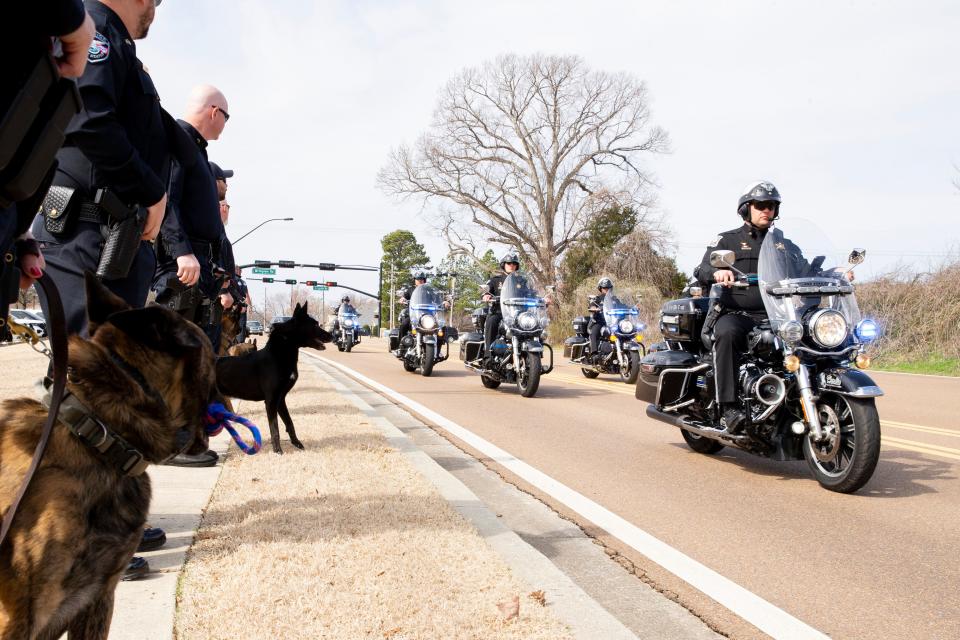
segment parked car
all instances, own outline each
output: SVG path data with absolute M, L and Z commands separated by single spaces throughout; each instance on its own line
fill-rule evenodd
M 272 332 L 274 325 L 285 322 L 291 319 L 291 316 L 276 316 L 271 320 L 268 332 Z
M 262 324 L 260 321 L 252 320 L 248 320 L 246 324 L 247 331 L 248 335 L 264 335 L 264 329 Z
M 27 310 L 10 308 L 9 311 L 10 318 L 15 322 L 21 325 L 29 327 L 41 337 L 46 336 L 46 322 Z

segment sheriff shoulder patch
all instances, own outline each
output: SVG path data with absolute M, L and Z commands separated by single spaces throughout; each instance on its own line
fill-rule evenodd
M 711 243 L 706 246 L 711 247 L 715 247 L 719 244 L 722 239 L 722 235 L 718 235 Z
M 95 32 L 94 37 L 88 49 L 88 62 L 93 63 L 101 62 L 107 59 L 110 53 L 110 44 L 107 38 L 99 32 Z

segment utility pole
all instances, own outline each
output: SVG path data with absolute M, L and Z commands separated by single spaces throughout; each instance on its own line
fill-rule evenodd
M 394 310 L 395 304 L 394 300 L 395 294 L 395 283 L 394 265 L 395 264 L 391 263 L 390 290 L 390 323 L 389 328 L 391 331 L 394 327 Z
M 263 326 L 265 331 L 268 323 L 267 316 L 267 288 L 266 283 L 263 283 L 264 295 L 264 299 Z

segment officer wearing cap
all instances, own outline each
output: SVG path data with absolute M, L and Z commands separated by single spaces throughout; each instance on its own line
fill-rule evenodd
M 51 0 L 45 3 L 7 2 L 0 9 L 0 24 L 4 24 L 3 37 L 6 52 L 0 70 L 0 123 L 13 126 L 5 120 L 31 76 L 37 63 L 51 49 L 52 37 L 59 41 L 60 49 L 54 61 L 61 78 L 76 78 L 82 74 L 87 62 L 87 52 L 94 34 L 94 24 L 80 0 Z M 18 288 L 26 288 L 41 275 L 45 264 L 38 245 L 30 232 L 30 226 L 46 188 L 42 183 L 33 195 L 15 197 L 4 190 L 4 171 L 13 168 L 0 159 L 0 332 L 4 332 L 8 306 L 16 299 Z M 26 132 L 3 129 L 0 136 L 22 135 Z M 53 166 L 55 149 L 44 160 L 45 166 Z
M 604 277 L 598 281 L 597 289 L 599 294 L 590 297 L 588 305 L 588 311 L 591 315 L 589 334 L 589 344 L 592 356 L 596 356 L 599 352 L 599 346 L 600 336 L 604 327 L 606 326 L 606 322 L 603 312 L 603 303 L 606 296 L 613 288 L 613 284 L 610 278 Z
M 134 307 L 144 305 L 153 277 L 156 260 L 150 243 L 158 234 L 167 203 L 165 172 L 168 150 L 157 90 L 136 54 L 134 40 L 145 38 L 154 18 L 156 3 L 143 0 L 107 0 L 88 2 L 86 6 L 97 30 L 87 53 L 87 65 L 77 84 L 85 107 L 71 122 L 64 145 L 57 157 L 59 165 L 52 184 L 68 195 L 69 203 L 49 232 L 45 227 L 52 209 L 44 205 L 44 214 L 35 220 L 32 232 L 41 243 L 49 272 L 62 295 L 68 332 L 86 334 L 83 272 L 97 270 L 105 240 L 102 226 L 109 225 L 111 217 L 102 203 L 93 201 L 98 190 L 106 189 L 127 209 L 139 208 L 146 213 L 138 246 L 133 246 L 134 259 L 125 276 L 103 281 L 106 286 Z
M 223 233 L 217 184 L 207 153 L 208 141 L 220 139 L 226 123 L 227 100 L 220 91 L 210 85 L 199 85 L 192 90 L 183 119 L 167 123 L 168 133 L 175 141 L 178 152 L 171 162 L 169 187 L 170 201 L 157 244 L 158 265 L 153 284 L 157 303 L 174 309 L 203 328 L 212 339 L 214 320 L 211 313 L 211 306 L 218 295 L 219 283 L 213 272 L 213 267 Z

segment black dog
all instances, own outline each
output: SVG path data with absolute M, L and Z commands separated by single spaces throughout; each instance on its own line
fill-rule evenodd
M 216 373 L 218 390 L 225 396 L 254 401 L 265 401 L 273 450 L 279 454 L 283 453 L 279 443 L 278 412 L 285 425 L 291 444 L 300 449 L 304 448 L 302 442 L 297 438 L 292 420 L 285 402 L 285 396 L 293 387 L 298 377 L 297 363 L 300 347 L 309 347 L 320 350 L 324 349 L 323 343 L 332 342 L 333 336 L 319 326 L 318 321 L 308 315 L 306 302 L 302 307 L 297 304 L 291 320 L 274 325 L 264 349 L 236 357 L 223 357 L 217 360 Z

